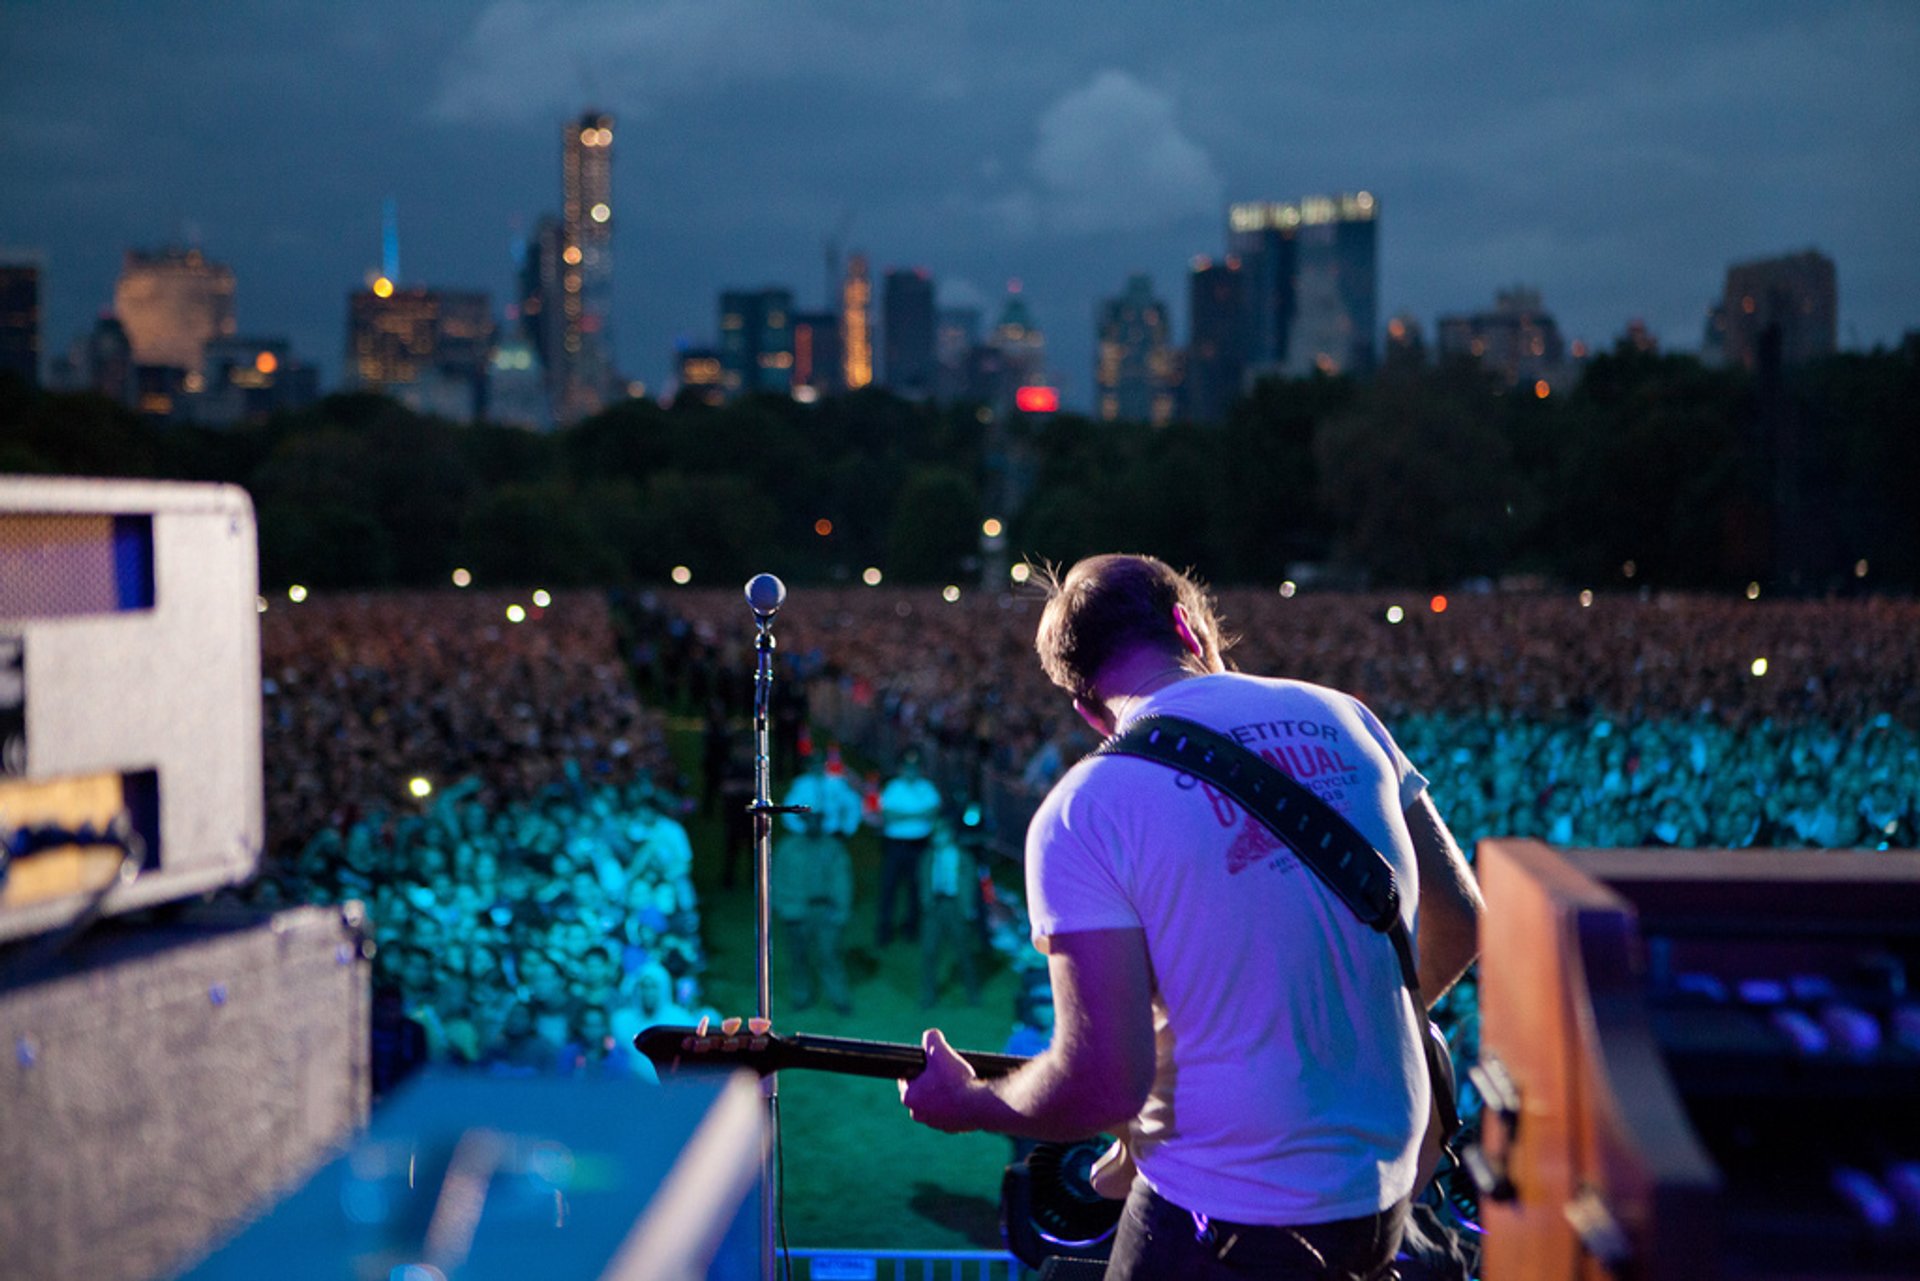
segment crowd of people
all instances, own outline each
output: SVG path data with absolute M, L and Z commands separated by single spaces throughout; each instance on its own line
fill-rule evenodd
M 1433 793 L 1463 839 L 1528 834 L 1568 845 L 1913 846 L 1920 776 L 1920 604 L 1888 599 L 1778 601 L 1647 594 L 1474 594 L 1452 597 L 1228 589 L 1219 596 L 1239 670 L 1295 677 L 1351 691 L 1372 707 L 1433 772 Z M 945 785 L 1002 802 L 990 825 L 1006 854 L 1017 855 L 1027 813 L 1054 778 L 1093 742 L 1039 672 L 1031 650 L 1037 595 L 841 588 L 792 595 L 780 622 L 816 674 L 810 702 L 843 738 L 884 753 L 910 741 L 928 745 L 930 772 Z M 682 615 L 717 628 L 738 603 L 717 592 L 674 596 Z
M 543 604 L 495 593 L 441 592 L 413 595 L 346 596 L 271 607 L 261 620 L 269 847 L 254 897 L 267 903 L 363 901 L 376 948 L 376 1085 L 391 1083 L 422 1058 L 520 1071 L 649 1072 L 630 1048 L 631 1033 L 648 1023 L 687 1021 L 699 1007 L 703 952 L 687 834 L 678 817 L 687 789 L 672 768 L 661 714 L 642 707 L 623 664 L 606 600 L 587 593 Z
M 391 1022 L 430 1056 L 520 1070 L 646 1071 L 626 1048 L 631 1023 L 695 1019 L 703 950 L 681 816 L 698 795 L 714 806 L 723 783 L 738 790 L 738 752 L 709 751 L 703 780 L 679 777 L 667 752 L 663 707 L 703 716 L 716 743 L 752 712 L 753 623 L 737 590 L 669 590 L 615 602 L 588 593 L 543 605 L 472 591 L 347 597 L 273 606 L 262 619 L 270 849 L 257 895 L 265 901 L 368 901 Z M 1523 834 L 1566 845 L 1913 847 L 1920 786 L 1920 605 L 1888 600 L 1785 602 L 1630 594 L 1407 596 L 1260 591 L 1220 593 L 1237 667 L 1347 688 L 1372 706 L 1431 777 L 1434 798 L 1462 840 Z M 989 872 L 989 912 L 969 895 L 946 907 L 925 965 L 927 992 L 950 966 L 970 995 L 978 980 L 958 966 L 983 930 L 1018 964 L 1017 867 L 989 856 L 962 876 L 926 857 L 930 833 L 967 831 L 966 849 L 1018 859 L 1026 815 L 1093 738 L 1040 673 L 1031 648 L 1038 594 L 837 588 L 793 591 L 780 615 L 773 719 L 777 778 L 799 778 L 811 743 L 836 738 L 891 773 L 918 747 L 938 814 L 903 805 L 884 818 L 871 780 L 865 822 L 880 825 L 896 864 L 874 914 L 878 932 L 905 931 L 928 897 Z M 779 913 L 822 998 L 844 1007 L 846 983 L 818 949 L 847 929 L 849 888 L 812 903 L 814 883 L 844 884 L 841 856 L 823 843 L 828 878 L 795 880 L 805 897 Z M 1022 983 L 1023 1015 L 1045 1003 Z M 789 832 L 795 849 L 821 833 Z

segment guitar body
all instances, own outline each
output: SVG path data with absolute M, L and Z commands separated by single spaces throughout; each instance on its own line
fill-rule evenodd
M 730 1018 L 718 1026 L 655 1025 L 638 1033 L 633 1044 L 663 1074 L 681 1070 L 748 1068 L 762 1076 L 790 1069 L 815 1070 L 880 1079 L 910 1080 L 926 1067 L 925 1052 L 917 1045 L 804 1034 L 779 1035 Z M 1090 1139 L 1037 1146 L 1038 1166 L 1031 1157 L 1020 1167 L 1023 1179 L 1032 1168 L 1030 1206 L 1021 1207 L 1022 1228 L 1028 1218 L 1042 1239 L 1083 1249 L 1104 1248 L 1116 1224 L 1134 1169 L 1124 1143 L 1115 1143 L 1103 1153 Z M 1442 1155 L 1442 1127 L 1437 1099 L 1421 1148 L 1417 1191 L 1426 1187 Z M 1009 1075 L 1030 1060 L 1020 1056 L 976 1051 L 955 1051 L 983 1078 Z
M 680 1070 L 748 1068 L 762 1075 L 800 1068 L 884 1079 L 910 1079 L 926 1068 L 925 1052 L 917 1045 L 800 1034 L 780 1035 L 729 1018 L 717 1028 L 657 1024 L 640 1032 L 633 1042 L 662 1075 Z M 1040 1143 L 1021 1161 L 1008 1167 L 1002 1186 L 1002 1220 L 1009 1247 L 1031 1267 L 1039 1268 L 1042 1256 L 1067 1249 L 1082 1257 L 1105 1257 L 1119 1220 L 1123 1202 L 1107 1198 L 1093 1186 L 1089 1171 L 1105 1143 L 1087 1138 L 1071 1143 Z M 956 1051 L 983 1078 L 1009 1075 L 1029 1060 L 1021 1056 L 971 1051 Z

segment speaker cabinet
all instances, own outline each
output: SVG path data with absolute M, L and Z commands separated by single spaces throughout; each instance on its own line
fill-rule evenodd
M 140 1281 L 176 1270 L 309 1171 L 366 1119 L 368 1107 L 368 967 L 355 910 L 304 907 L 269 916 L 200 910 L 197 917 L 157 926 L 117 920 L 99 924 L 58 959 L 0 989 L 0 1272 L 15 1281 Z
M 121 912 L 185 897 L 245 879 L 257 868 L 263 841 L 257 550 L 252 504 L 238 487 L 201 484 L 0 477 L 0 832 L 101 829 L 122 813 L 141 838 L 131 859 L 102 843 L 54 842 L 20 854 L 0 877 L 0 941 L 58 927 L 89 911 Z

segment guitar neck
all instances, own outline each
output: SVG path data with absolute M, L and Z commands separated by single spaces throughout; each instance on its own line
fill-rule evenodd
M 784 1038 L 787 1049 L 785 1066 L 880 1078 L 910 1079 L 926 1067 L 926 1054 L 918 1045 L 863 1040 L 820 1035 L 797 1034 Z M 1028 1061 L 1020 1056 L 976 1051 L 956 1051 L 981 1077 L 1007 1076 Z
M 919 1045 L 804 1034 L 785 1036 L 747 1031 L 658 1025 L 643 1030 L 634 1039 L 635 1046 L 662 1071 L 703 1067 L 749 1067 L 762 1075 L 793 1068 L 885 1079 L 910 1079 L 926 1068 L 926 1055 Z M 982 1078 L 1008 1075 L 1028 1061 L 1021 1056 L 973 1051 L 956 1051 Z

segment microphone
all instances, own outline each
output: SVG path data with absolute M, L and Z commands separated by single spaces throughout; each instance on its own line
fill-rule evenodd
M 760 573 L 745 584 L 745 597 L 757 620 L 763 623 L 772 618 L 784 601 L 786 589 L 780 578 L 768 573 Z

